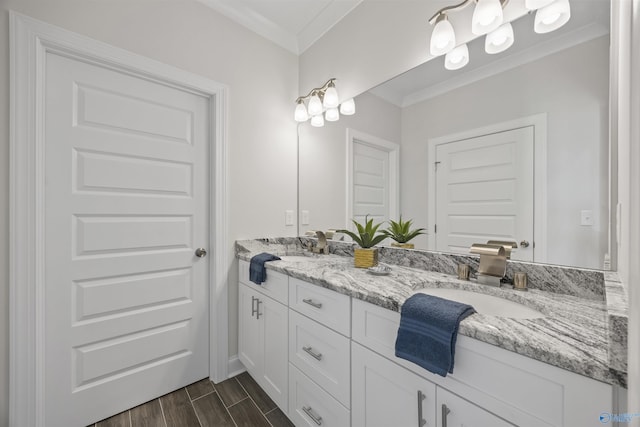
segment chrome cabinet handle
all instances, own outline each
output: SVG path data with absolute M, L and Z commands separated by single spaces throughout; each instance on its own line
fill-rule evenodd
M 305 299 L 302 300 L 302 301 L 307 304 L 319 309 L 322 308 L 322 303 L 318 303 L 309 298 Z
M 418 427 L 422 427 L 426 424 L 426 420 L 423 417 L 423 402 L 426 398 L 426 397 L 422 391 L 418 390 L 417 394 L 418 412 Z
M 525 248 L 530 246 L 530 243 L 527 241 L 526 240 L 522 240 L 520 243 L 520 247 L 521 247 Z
M 322 417 L 318 415 L 315 414 L 310 406 L 303 406 L 302 409 L 318 426 L 322 425 Z
M 263 302 L 257 298 L 256 299 L 257 302 L 256 307 L 256 319 L 259 319 L 261 314 L 260 311 L 260 304 Z
M 303 350 L 314 358 L 319 361 L 322 359 L 322 355 L 323 354 L 314 352 L 312 347 L 310 346 L 306 347 L 303 347 Z
M 253 296 L 252 297 L 252 311 L 251 316 L 253 317 L 257 312 L 257 310 L 255 302 L 259 300 Z
M 446 404 L 442 404 L 442 409 L 441 407 L 442 413 L 442 427 L 447 427 L 447 417 L 450 412 L 451 412 L 449 408 L 448 408 Z
M 207 253 L 206 249 L 202 248 L 197 248 L 195 251 L 195 255 L 200 258 L 204 257 L 208 254 Z

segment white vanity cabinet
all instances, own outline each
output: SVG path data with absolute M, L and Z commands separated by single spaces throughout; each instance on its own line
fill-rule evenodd
M 280 273 L 269 271 L 266 283 L 262 285 L 240 282 L 239 287 L 239 333 L 238 352 L 240 360 L 254 379 L 286 414 L 288 402 L 288 359 L 287 355 L 288 339 L 288 314 L 287 299 L 288 277 Z M 248 272 L 248 263 L 239 267 Z
M 434 427 L 436 423 L 436 386 L 402 367 L 354 342 L 352 342 L 352 426 L 373 427 L 387 427 L 391 426 L 404 427 Z
M 416 418 L 406 426 L 417 426 L 416 407 L 411 411 L 401 408 L 401 404 L 387 405 L 387 401 L 392 398 L 383 388 L 392 384 L 390 372 L 399 377 L 401 370 L 407 371 L 416 389 L 424 388 L 426 383 L 435 387 L 436 401 L 431 403 L 437 423 L 425 408 L 427 425 L 439 427 L 482 426 L 496 427 L 515 425 L 522 427 L 584 427 L 601 425 L 598 414 L 612 411 L 612 390 L 611 386 L 464 336 L 457 337 L 454 373 L 444 377 L 433 374 L 417 365 L 395 356 L 395 341 L 401 314 L 355 299 L 352 303 L 352 341 L 353 353 L 352 364 L 353 382 L 352 391 L 353 401 L 352 410 L 353 426 L 361 427 L 378 425 L 369 412 L 378 410 L 372 407 L 376 399 L 369 397 L 370 404 L 358 396 L 364 394 L 378 397 L 380 404 L 393 413 L 388 415 L 392 419 L 405 417 L 408 411 Z M 378 370 L 378 376 L 387 378 L 386 382 L 364 382 L 361 377 L 373 366 Z M 450 411 L 445 423 L 442 406 Z M 408 389 L 406 400 L 414 399 Z
M 289 353 L 290 371 L 289 417 L 298 426 L 331 426 L 342 427 L 350 425 L 351 388 L 350 383 L 351 353 L 350 328 L 351 298 L 333 291 L 291 277 L 289 285 Z

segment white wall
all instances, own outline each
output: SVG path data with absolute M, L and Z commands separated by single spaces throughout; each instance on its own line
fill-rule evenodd
M 609 50 L 608 37 L 602 37 L 468 85 L 403 109 L 401 165 L 401 203 L 403 215 L 426 224 L 427 212 L 427 139 L 547 112 L 548 136 L 548 195 L 547 200 L 548 222 L 548 261 L 552 263 L 602 269 L 603 257 L 607 250 L 608 220 L 608 94 Z M 591 227 L 580 226 L 580 211 L 584 209 L 594 210 L 595 225 Z M 426 248 L 426 237 L 420 235 L 415 244 Z
M 236 239 L 269 236 L 292 236 L 296 234 L 295 226 L 284 227 L 284 210 L 296 208 L 296 128 L 292 116 L 295 99 L 298 95 L 298 60 L 296 56 L 247 30 L 201 4 L 193 0 L 171 1 L 124 0 L 95 1 L 88 0 L 0 0 L 0 314 L 0 427 L 8 424 L 8 342 L 9 326 L 8 287 L 9 95 L 9 9 L 189 71 L 228 85 L 229 91 L 228 137 L 229 141 L 229 235 L 231 245 Z M 230 354 L 237 353 L 237 286 L 230 285 L 229 320 Z M 229 265 L 229 284 L 237 283 L 236 262 Z M 230 244 L 228 250 L 232 260 L 233 248 Z
M 326 230 L 330 228 L 348 228 L 346 212 L 347 127 L 382 139 L 400 144 L 401 109 L 369 93 L 365 93 L 356 98 L 356 114 L 352 116 L 342 116 L 338 122 L 326 122 L 323 128 L 314 128 L 307 122 L 300 125 L 300 170 L 299 174 L 300 190 L 300 210 L 310 210 L 310 225 L 301 225 L 301 234 L 308 230 Z M 336 85 L 340 91 L 339 81 Z

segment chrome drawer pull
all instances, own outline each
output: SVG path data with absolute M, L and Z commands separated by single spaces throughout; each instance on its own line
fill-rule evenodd
M 447 427 L 447 417 L 450 412 L 451 412 L 449 408 L 448 408 L 446 404 L 442 404 L 442 409 L 441 407 L 442 413 L 442 427 Z
M 257 312 L 257 310 L 255 302 L 259 300 L 253 296 L 252 297 L 252 311 L 251 316 L 253 317 Z
M 417 392 L 418 408 L 418 427 L 422 427 L 426 424 L 426 420 L 424 419 L 423 418 L 423 402 L 426 398 L 426 396 L 420 390 Z
M 322 355 L 323 354 L 314 352 L 312 347 L 310 346 L 306 347 L 303 347 L 303 350 L 314 358 L 319 361 L 322 359 Z
M 256 307 L 256 319 L 259 319 L 261 314 L 259 310 L 260 308 L 260 304 L 263 302 L 256 298 L 257 302 Z
M 303 406 L 302 410 L 319 426 L 322 425 L 322 417 L 318 415 L 315 414 L 310 406 Z
M 318 303 L 309 298 L 301 300 L 303 301 L 303 302 L 312 306 L 319 309 L 322 308 L 322 303 Z

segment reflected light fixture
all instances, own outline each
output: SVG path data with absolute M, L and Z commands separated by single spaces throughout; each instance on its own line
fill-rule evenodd
M 469 61 L 469 53 L 468 49 L 467 44 L 463 44 L 453 49 L 453 50 L 445 55 L 445 68 L 449 70 L 454 70 L 459 69 L 465 66 Z
M 339 120 L 340 114 L 345 115 L 351 115 L 355 113 L 355 104 L 353 99 L 347 100 L 340 104 L 337 90 L 335 87 L 335 78 L 331 78 L 321 87 L 312 89 L 307 95 L 296 98 L 296 107 L 294 113 L 294 119 L 298 122 L 304 122 L 311 119 L 310 124 L 315 127 L 320 127 L 324 126 L 325 121 L 335 121 Z M 305 106 L 305 100 L 309 103 Z
M 456 47 L 456 39 L 455 30 L 448 18 L 451 13 L 465 8 L 472 3 L 475 5 L 471 23 L 471 32 L 476 35 L 486 35 L 485 42 L 485 51 L 490 54 L 496 54 L 504 51 L 514 44 L 514 34 L 511 22 L 504 23 L 503 11 L 509 0 L 465 0 L 458 4 L 442 8 L 429 19 L 429 23 L 434 26 L 430 41 L 430 53 L 435 56 L 445 55 L 445 69 L 456 70 L 465 66 L 469 61 L 468 47 L 464 44 Z M 534 29 L 535 33 L 546 33 L 559 28 L 568 22 L 570 18 L 570 7 L 569 0 L 525 0 L 525 7 L 531 11 L 536 10 Z

